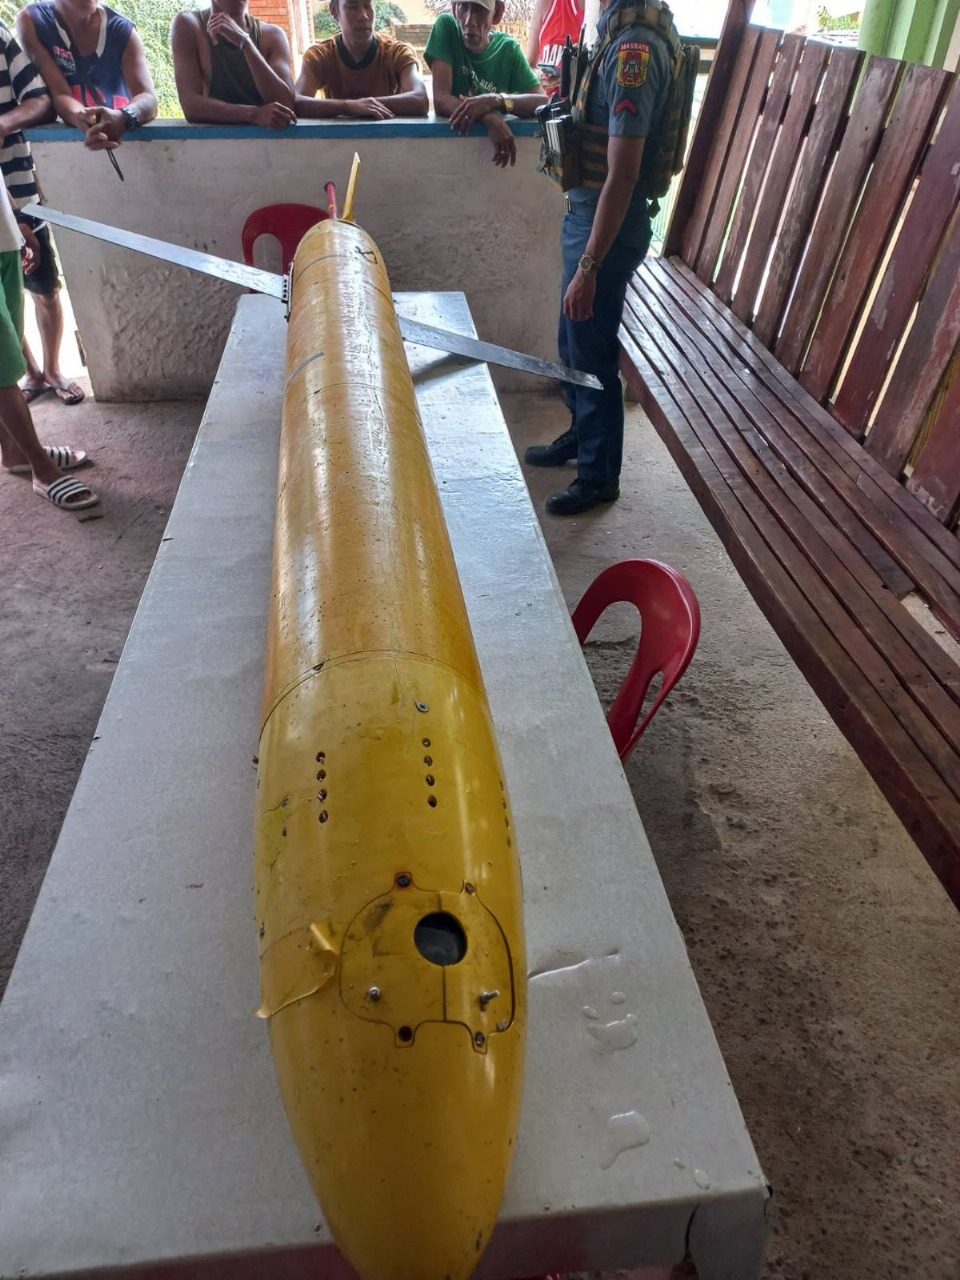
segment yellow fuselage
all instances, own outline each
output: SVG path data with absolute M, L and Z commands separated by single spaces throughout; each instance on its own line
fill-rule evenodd
M 467 1280 L 494 1228 L 515 1142 L 521 1092 L 525 1029 L 525 966 L 520 875 L 503 775 L 480 671 L 382 259 L 374 242 L 356 226 L 328 220 L 307 233 L 294 262 L 257 803 L 256 880 L 263 1000 L 286 1113 L 333 1236 L 363 1280 Z

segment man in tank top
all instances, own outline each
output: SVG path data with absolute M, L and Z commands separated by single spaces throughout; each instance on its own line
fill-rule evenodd
M 121 143 L 126 134 L 157 116 L 157 101 L 141 38 L 131 21 L 96 0 L 43 0 L 29 4 L 16 18 L 21 45 L 42 74 L 61 119 L 85 132 L 86 145 L 92 149 L 113 149 Z
M 376 31 L 376 13 L 373 0 L 330 0 L 330 12 L 340 26 L 340 35 L 312 45 L 305 53 L 297 86 L 297 115 L 316 118 L 346 116 L 386 119 L 396 116 L 426 116 L 429 108 L 427 92 L 419 73 L 416 55 L 410 46 Z
M 171 36 L 177 92 L 186 119 L 193 123 L 226 124 L 234 123 L 251 124 L 278 131 L 295 122 L 293 82 L 289 44 L 282 28 L 250 17 L 246 0 L 212 0 L 211 8 L 179 13 L 173 23 Z

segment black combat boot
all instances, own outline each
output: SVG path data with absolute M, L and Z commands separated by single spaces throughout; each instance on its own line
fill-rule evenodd
M 591 509 L 596 506 L 613 502 L 619 497 L 619 488 L 616 482 L 604 485 L 576 478 L 568 488 L 552 495 L 547 499 L 546 510 L 552 515 L 575 515 Z
M 558 467 L 576 459 L 578 451 L 576 429 L 572 426 L 548 445 L 535 445 L 527 448 L 524 455 L 525 462 L 530 465 L 545 467 Z

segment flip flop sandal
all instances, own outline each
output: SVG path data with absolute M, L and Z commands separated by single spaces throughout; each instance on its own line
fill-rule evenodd
M 31 404 L 37 399 L 50 393 L 53 389 L 50 385 L 44 384 L 40 386 L 30 385 L 21 386 L 20 389 L 27 404 Z
M 85 398 L 85 393 L 78 383 L 72 381 L 64 386 L 48 384 L 49 388 L 61 402 L 67 405 L 74 405 L 82 402 Z
M 45 451 L 52 462 L 62 471 L 69 471 L 83 466 L 91 462 L 86 452 L 81 450 L 74 450 L 66 446 L 46 446 Z M 31 473 L 32 468 L 27 464 L 21 464 L 6 469 L 10 474 L 19 475 L 26 475 Z
M 88 487 L 75 479 L 64 476 L 45 486 L 34 480 L 33 489 L 36 494 L 45 498 L 57 507 L 69 511 L 79 511 L 97 505 L 100 501 L 99 496 Z M 87 498 L 80 498 L 81 494 L 87 494 Z M 72 497 L 80 500 L 71 501 Z

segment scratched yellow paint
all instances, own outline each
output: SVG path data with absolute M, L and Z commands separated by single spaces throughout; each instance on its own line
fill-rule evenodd
M 358 227 L 329 220 L 308 233 L 295 258 L 257 800 L 256 881 L 263 1001 L 284 1105 L 299 1149 L 335 1239 L 363 1280 L 467 1280 L 493 1231 L 511 1162 L 519 1114 L 525 1037 L 525 966 L 520 875 L 502 770 L 462 594 L 428 457 L 386 273 L 376 244 Z M 427 917 L 467 948 L 457 963 L 436 964 L 418 949 L 415 933 Z

